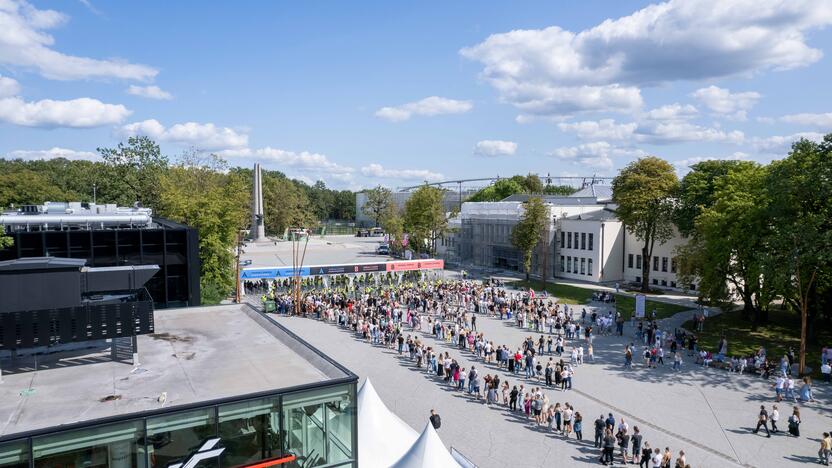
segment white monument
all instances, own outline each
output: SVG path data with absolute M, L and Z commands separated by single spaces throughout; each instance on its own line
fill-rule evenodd
M 265 233 L 263 204 L 262 175 L 260 163 L 254 165 L 253 175 L 252 198 L 252 217 L 250 231 L 251 238 L 254 242 L 267 241 Z

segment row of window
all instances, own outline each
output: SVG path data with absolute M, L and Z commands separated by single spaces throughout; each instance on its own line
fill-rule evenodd
M 561 231 L 560 240 L 560 248 L 572 248 L 582 250 L 588 250 L 592 251 L 594 248 L 594 233 L 589 233 L 567 232 Z
M 661 272 L 668 272 L 668 260 L 670 260 L 670 273 L 676 273 L 677 269 L 677 263 L 676 258 L 673 258 L 653 256 L 653 271 L 659 272 L 660 261 L 661 263 Z M 642 256 L 640 255 L 628 254 L 628 268 L 634 268 L 634 257 L 635 259 L 635 269 L 642 269 Z
M 591 276 L 593 271 L 593 258 L 583 258 L 567 256 L 560 256 L 560 272 L 585 275 Z

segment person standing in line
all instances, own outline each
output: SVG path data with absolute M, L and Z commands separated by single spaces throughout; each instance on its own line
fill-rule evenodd
M 793 409 L 793 414 L 789 418 L 789 423 L 788 425 L 790 434 L 798 438 L 800 434 L 799 430 L 799 426 L 801 422 L 799 408 L 795 405 Z
M 515 385 L 510 393 L 509 406 L 510 411 L 514 412 L 517 411 L 517 406 L 518 394 L 519 392 L 517 386 Z
M 574 421 L 574 431 L 576 435 L 576 439 L 580 441 L 582 440 L 582 416 L 579 412 L 575 412 Z
M 640 433 L 638 426 L 633 426 L 633 435 L 631 436 L 632 446 L 632 462 L 634 465 L 639 458 L 641 454 L 641 449 L 643 437 Z M 624 461 L 627 463 L 627 460 Z
M 622 457 L 624 465 L 628 464 L 629 454 L 628 454 L 630 442 L 630 436 L 625 428 L 620 433 L 619 439 L 619 443 L 620 453 Z
M 771 428 L 771 432 L 778 433 L 779 431 L 776 425 L 779 419 L 779 411 L 777 405 L 773 405 L 772 410 L 769 416 Z
M 649 466 L 652 456 L 652 450 L 650 446 L 649 442 L 645 441 L 641 453 L 641 458 L 639 462 L 639 468 L 652 468 Z
M 614 451 L 616 440 L 613 435 L 611 430 L 607 429 L 604 435 L 601 461 L 604 465 L 613 464 L 613 459 Z
M 686 456 L 684 450 L 680 450 L 678 458 L 676 460 L 676 467 L 678 467 L 685 468 L 687 465 L 686 460 Z
M 771 437 L 768 427 L 768 413 L 764 405 L 761 405 L 760 410 L 758 417 L 758 422 L 756 427 L 753 431 L 753 433 L 757 434 L 761 426 L 764 428 L 767 434 L 767 437 Z
M 661 468 L 662 464 L 662 455 L 660 450 L 657 446 L 657 448 L 655 448 L 653 454 L 651 458 L 651 468 Z
M 602 414 L 599 418 L 594 421 L 594 427 L 595 433 L 594 445 L 597 449 L 602 447 L 602 442 L 604 431 L 606 427 L 606 423 Z

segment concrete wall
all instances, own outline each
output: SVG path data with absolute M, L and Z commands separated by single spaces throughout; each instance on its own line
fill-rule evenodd
M 619 221 L 615 220 L 611 221 L 603 221 L 603 249 L 602 258 L 603 264 L 602 275 L 599 281 L 606 282 L 619 282 L 623 280 L 623 274 L 622 270 L 623 264 L 624 240 L 624 231 L 623 224 Z

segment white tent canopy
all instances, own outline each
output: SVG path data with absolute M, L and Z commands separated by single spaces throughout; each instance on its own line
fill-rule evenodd
M 460 464 L 453 458 L 440 439 L 435 430 L 429 421 L 419 437 L 409 450 L 391 467 L 394 468 L 460 468 Z
M 388 409 L 375 390 L 368 377 L 359 390 L 357 397 L 358 448 L 359 464 L 362 468 L 388 467 L 398 460 L 414 443 L 419 435 L 416 431 Z

